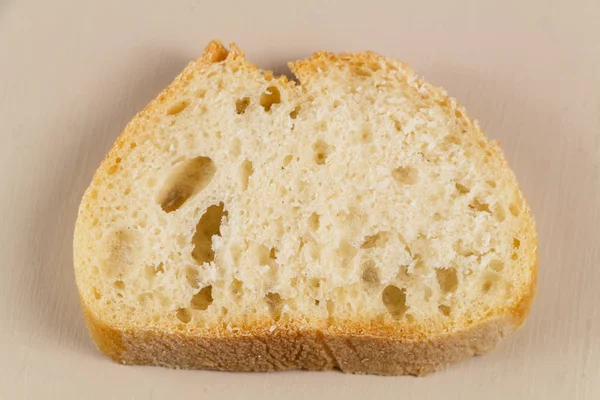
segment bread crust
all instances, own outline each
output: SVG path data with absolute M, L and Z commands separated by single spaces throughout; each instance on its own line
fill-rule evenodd
M 513 332 L 522 324 L 530 309 L 535 293 L 537 270 L 537 236 L 533 219 L 525 202 L 523 225 L 519 229 L 528 242 L 524 244 L 530 250 L 522 261 L 530 273 L 529 284 L 522 289 L 512 307 L 490 310 L 484 319 L 475 324 L 470 321 L 459 320 L 447 331 L 433 331 L 414 325 L 400 327 L 381 321 L 343 321 L 335 324 L 324 322 L 303 324 L 296 321 L 280 321 L 264 320 L 242 321 L 233 329 L 229 326 L 202 328 L 191 326 L 138 326 L 134 323 L 107 319 L 96 313 L 89 300 L 81 296 L 82 308 L 91 336 L 98 348 L 112 359 L 123 364 L 144 364 L 180 368 L 238 371 L 265 371 L 298 369 L 321 370 L 337 368 L 345 372 L 387 375 L 423 375 L 475 354 L 481 354 L 490 350 L 506 335 Z M 217 40 L 209 44 L 201 57 L 188 65 L 170 86 L 166 89 L 129 123 L 94 176 L 91 188 L 109 177 L 107 170 L 127 149 L 126 143 L 139 135 L 158 113 L 162 113 L 171 100 L 175 99 L 191 78 L 212 62 L 241 60 L 245 56 L 233 43 L 228 51 Z M 369 63 L 378 61 L 382 57 L 370 52 L 337 55 L 323 52 L 314 54 L 311 59 L 289 63 L 302 86 L 309 86 L 311 79 L 317 79 L 318 72 L 337 62 Z M 79 218 L 75 230 L 74 257 L 76 268 L 84 256 L 85 226 Z M 452 100 L 447 106 L 461 115 L 464 123 L 478 136 L 485 137 L 463 108 Z M 490 146 L 500 168 L 509 168 L 498 144 Z M 449 101 L 444 91 L 420 80 L 440 102 Z M 82 202 L 82 209 L 91 205 L 89 188 Z M 243 62 L 242 68 L 257 69 L 251 64 Z M 409 70 L 404 64 L 394 61 L 397 67 Z

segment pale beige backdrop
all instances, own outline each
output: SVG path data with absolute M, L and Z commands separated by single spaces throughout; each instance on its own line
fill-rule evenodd
M 401 1 L 352 0 L 346 1 L 159 1 L 73 0 L 35 1 L 0 0 L 0 291 L 0 399 L 111 399 L 193 399 L 364 399 L 600 399 L 600 1 Z M 277 72 L 286 72 L 285 61 L 307 56 L 314 50 L 353 51 L 369 49 L 404 60 L 426 78 L 443 86 L 463 103 L 491 137 L 500 140 L 536 216 L 540 240 L 539 293 L 530 316 L 522 330 L 502 343 L 495 351 L 424 378 L 353 376 L 337 372 L 229 373 L 118 366 L 99 354 L 90 342 L 81 316 L 72 270 L 71 241 L 78 202 L 101 159 L 128 120 L 162 89 L 213 38 L 237 42 L 252 61 Z

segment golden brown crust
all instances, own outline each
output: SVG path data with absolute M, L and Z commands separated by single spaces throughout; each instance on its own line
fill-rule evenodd
M 531 251 L 522 262 L 530 267 L 530 279 L 511 308 L 491 310 L 485 319 L 476 324 L 461 320 L 449 331 L 430 332 L 416 325 L 392 325 L 381 322 L 367 321 L 340 322 L 336 325 L 301 324 L 293 321 L 277 323 L 274 330 L 272 321 L 246 321 L 235 331 L 222 326 L 206 329 L 138 326 L 124 322 L 109 323 L 95 313 L 82 295 L 82 308 L 91 335 L 98 348 L 114 360 L 126 364 L 147 364 L 181 368 L 194 368 L 241 371 L 253 370 L 260 371 L 295 369 L 319 370 L 337 368 L 345 372 L 390 375 L 401 374 L 422 375 L 436 370 L 445 365 L 492 349 L 503 336 L 516 330 L 523 322 L 534 298 L 537 269 L 537 238 L 532 216 L 526 205 L 521 229 Z M 128 151 L 127 143 L 139 136 L 158 114 L 183 92 L 193 76 L 211 63 L 241 61 L 245 55 L 233 43 L 227 51 L 219 41 L 210 43 L 201 57 L 187 66 L 174 82 L 133 119 L 119 137 L 94 177 L 94 183 L 108 178 L 107 169 L 115 164 L 114 160 Z M 309 87 L 311 79 L 317 79 L 320 72 L 342 61 L 357 66 L 386 62 L 403 74 L 413 75 L 406 65 L 398 61 L 387 59 L 370 52 L 337 55 L 320 51 L 310 59 L 289 63 L 304 88 Z M 449 105 L 444 91 L 414 77 L 420 85 L 426 85 L 433 96 L 460 116 L 461 120 L 477 138 L 486 138 L 462 107 L 452 100 Z M 491 145 L 500 168 L 508 168 L 499 146 Z M 83 227 L 77 226 L 75 242 L 84 235 Z M 75 264 L 79 259 L 81 250 L 75 245 Z M 244 68 L 257 68 L 244 62 Z
M 154 365 L 175 368 L 225 370 L 232 371 L 267 371 L 296 369 L 323 370 L 337 368 L 344 372 L 386 375 L 423 375 L 476 354 L 482 354 L 494 348 L 500 339 L 513 331 L 522 321 L 523 313 L 516 313 L 517 318 L 491 318 L 464 331 L 418 341 L 402 339 L 392 335 L 354 334 L 345 327 L 330 327 L 324 330 L 289 326 L 272 332 L 259 326 L 223 335 L 194 334 L 187 331 L 169 331 L 131 326 L 122 328 L 109 327 L 84 305 L 84 314 L 93 339 L 100 350 L 114 360 L 124 364 Z

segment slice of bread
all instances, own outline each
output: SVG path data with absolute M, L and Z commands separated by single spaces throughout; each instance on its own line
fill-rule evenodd
M 76 225 L 74 247 L 75 272 L 83 309 L 92 337 L 101 351 L 120 363 L 228 370 L 340 369 L 345 372 L 383 374 L 423 374 L 462 358 L 487 351 L 524 321 L 534 296 L 537 262 L 537 237 L 532 216 L 497 142 L 491 141 L 444 90 L 422 80 L 401 62 L 369 52 L 340 54 L 317 53 L 311 58 L 289 64 L 298 82 L 266 72 L 247 62 L 235 44 L 228 49 L 213 41 L 199 59 L 189 65 L 174 82 L 130 122 L 100 167 L 83 198 Z

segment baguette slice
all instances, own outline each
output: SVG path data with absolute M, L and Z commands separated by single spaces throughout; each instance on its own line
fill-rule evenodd
M 176 80 L 129 123 L 96 173 L 83 198 L 76 223 L 74 246 L 75 273 L 84 314 L 93 339 L 100 350 L 120 363 L 240 371 L 337 368 L 345 372 L 379 374 L 426 374 L 444 365 L 492 349 L 502 337 L 518 328 L 528 313 L 534 295 L 537 264 L 537 236 L 531 212 L 497 142 L 489 140 L 461 106 L 442 89 L 423 81 L 403 63 L 370 52 L 337 54 L 318 52 L 308 59 L 289 63 L 299 82 L 265 72 L 248 62 L 233 43 L 229 50 L 212 41 L 198 60 L 189 64 Z

